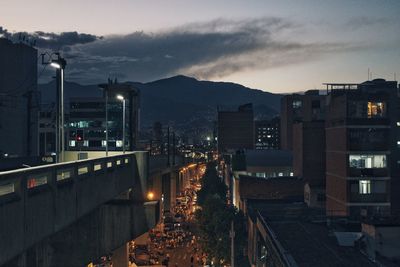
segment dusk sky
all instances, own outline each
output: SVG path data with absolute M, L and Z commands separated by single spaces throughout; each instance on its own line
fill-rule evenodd
M 116 77 L 121 81 L 150 81 L 179 74 L 187 75 L 206 80 L 236 82 L 250 87 L 273 92 L 290 92 L 322 87 L 323 82 L 361 82 L 367 79 L 367 69 L 371 69 L 373 78 L 381 77 L 392 81 L 395 73 L 400 77 L 400 0 L 387 1 L 381 0 L 338 1 L 304 0 L 283 1 L 205 0 L 198 1 L 180 0 L 139 1 L 129 0 L 108 1 L 102 0 L 38 0 L 34 1 L 0 0 L 0 35 L 16 40 L 19 32 L 26 32 L 25 36 L 36 40 L 40 51 L 60 50 L 68 61 L 66 79 L 84 84 L 104 82 L 109 77 Z M 45 72 L 39 79 L 44 80 L 51 74 Z

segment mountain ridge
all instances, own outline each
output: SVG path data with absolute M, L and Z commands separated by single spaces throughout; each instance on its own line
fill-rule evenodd
M 144 127 L 149 127 L 156 121 L 188 127 L 186 124 L 191 121 L 208 124 L 217 119 L 216 118 L 217 107 L 224 110 L 224 108 L 233 109 L 242 104 L 249 103 L 253 103 L 255 111 L 255 117 L 259 119 L 269 118 L 277 115 L 279 112 L 280 101 L 281 95 L 263 91 L 259 89 L 252 89 L 236 83 L 228 82 L 217 82 L 198 80 L 195 78 L 182 75 L 177 75 L 171 77 L 145 83 L 135 82 L 126 82 L 140 90 L 141 104 L 141 122 Z M 97 84 L 87 85 L 81 85 L 77 83 L 66 81 L 64 86 L 65 98 L 68 104 L 70 97 L 102 97 L 102 93 Z M 55 97 L 55 82 L 52 81 L 46 84 L 39 84 L 38 87 L 42 96 L 42 103 L 53 102 Z

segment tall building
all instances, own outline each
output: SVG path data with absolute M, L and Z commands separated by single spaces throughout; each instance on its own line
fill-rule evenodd
M 318 90 L 309 90 L 302 94 L 297 94 L 287 95 L 281 98 L 281 120 L 280 124 L 281 130 L 281 139 L 280 137 L 281 145 L 281 149 L 286 150 L 293 150 L 293 124 L 297 122 L 307 122 L 311 121 L 320 120 L 324 118 L 325 95 L 321 95 Z
M 67 150 L 92 150 L 97 151 L 106 150 L 106 94 L 108 99 L 107 109 L 108 123 L 108 149 L 111 151 L 123 150 L 123 136 L 125 133 L 125 150 L 133 150 L 137 148 L 138 139 L 139 117 L 139 92 L 134 88 L 128 84 L 110 84 L 99 85 L 103 89 L 104 97 L 100 98 L 96 97 L 74 98 L 70 98 L 68 125 L 68 130 L 66 135 L 67 141 Z M 123 101 L 116 98 L 120 94 L 125 100 L 125 132 L 123 132 Z
M 400 138 L 400 105 L 397 82 L 379 79 L 358 84 L 327 84 L 327 89 L 330 90 L 327 100 L 326 135 L 326 209 L 327 215 L 337 216 L 366 217 L 400 215 L 400 162 L 399 158 Z
M 5 155 L 17 157 L 37 155 L 38 138 L 37 134 L 38 122 L 37 66 L 37 49 L 22 43 L 14 43 L 7 39 L 0 38 L 0 157 Z
M 314 120 L 316 121 L 302 122 L 298 122 L 293 125 L 293 167 L 294 175 L 300 178 L 304 181 L 304 200 L 309 207 L 314 207 L 325 208 L 325 177 L 326 173 L 325 166 L 325 120 Z
M 255 121 L 255 149 L 259 150 L 270 149 L 276 149 L 274 150 L 280 149 L 280 119 L 281 118 L 277 117 L 270 120 L 265 120 Z
M 254 149 L 254 116 L 252 104 L 246 104 L 239 107 L 237 111 L 218 111 L 218 150 L 220 153 L 226 151 L 232 151 L 244 149 Z

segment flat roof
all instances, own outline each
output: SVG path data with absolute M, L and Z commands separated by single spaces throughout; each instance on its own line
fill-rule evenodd
M 353 266 L 360 267 L 377 266 L 369 260 L 355 247 L 343 247 L 339 246 L 336 239 L 323 220 L 318 221 L 316 220 L 312 221 L 312 209 L 307 208 L 304 203 L 273 202 L 271 203 L 256 204 L 259 218 L 271 229 L 275 237 L 279 242 L 285 251 L 285 255 L 290 255 L 299 266 L 309 267 L 313 266 L 330 266 L 334 267 Z

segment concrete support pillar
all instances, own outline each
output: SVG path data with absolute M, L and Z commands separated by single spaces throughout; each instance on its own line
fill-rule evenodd
M 112 258 L 113 267 L 129 267 L 129 250 L 128 243 L 125 244 L 119 248 L 113 251 Z

